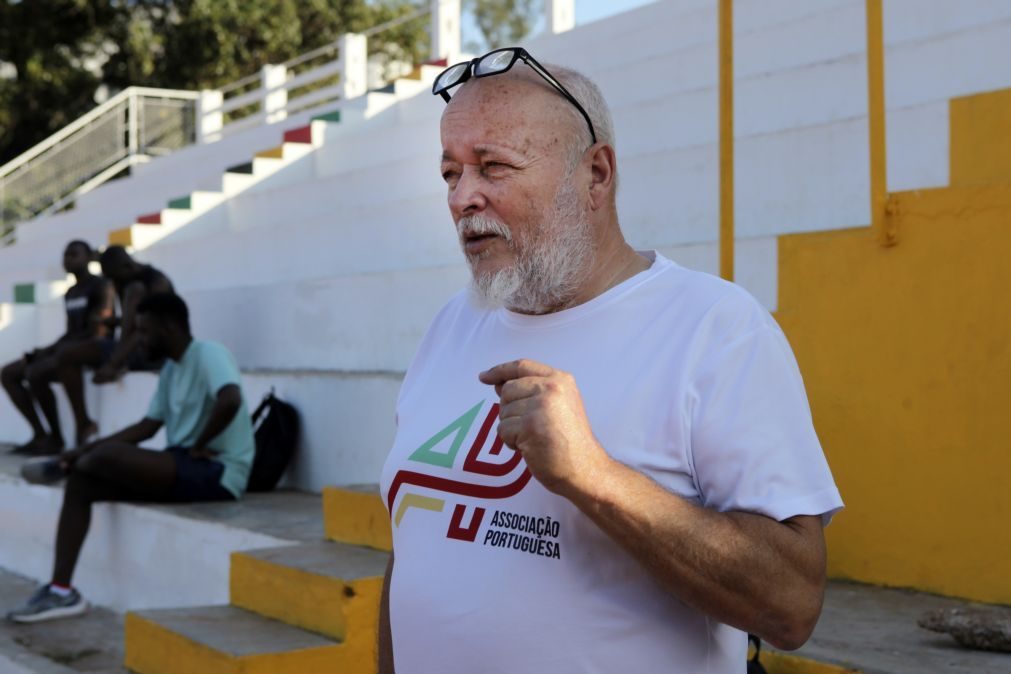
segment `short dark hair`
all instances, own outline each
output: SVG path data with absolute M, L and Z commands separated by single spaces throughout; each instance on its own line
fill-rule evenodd
M 66 249 L 68 250 L 73 247 L 79 247 L 83 248 L 85 253 L 89 258 L 93 258 L 93 251 L 90 245 L 86 241 L 75 239 L 67 243 Z
M 109 245 L 102 253 L 100 257 L 100 262 L 104 269 L 111 264 L 119 265 L 129 261 L 132 259 L 123 246 L 117 245 Z
M 144 314 L 154 316 L 161 320 L 170 322 L 182 329 L 186 334 L 190 334 L 189 315 L 187 306 L 183 299 L 173 293 L 154 293 L 144 298 L 138 305 L 136 310 L 138 314 Z

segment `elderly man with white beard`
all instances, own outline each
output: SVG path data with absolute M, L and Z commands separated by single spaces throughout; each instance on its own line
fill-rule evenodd
M 441 120 L 441 171 L 448 188 L 448 204 L 474 281 L 437 314 L 406 374 L 397 404 L 398 429 L 380 484 L 393 526 L 393 551 L 384 586 L 379 631 L 379 670 L 385 674 L 562 673 L 744 672 L 748 631 L 781 648 L 795 649 L 808 640 L 822 608 L 826 563 L 823 528 L 842 503 L 815 433 L 799 371 L 787 341 L 770 315 L 745 291 L 710 275 L 687 270 L 653 251 L 633 250 L 621 233 L 616 206 L 617 168 L 611 117 L 598 87 L 576 71 L 540 64 L 522 48 L 507 48 L 448 68 L 432 89 L 448 102 Z

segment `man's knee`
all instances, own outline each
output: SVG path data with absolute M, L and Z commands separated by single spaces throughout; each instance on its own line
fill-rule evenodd
M 23 363 L 20 360 L 5 366 L 0 371 L 0 382 L 4 388 L 9 389 L 20 385 L 23 379 L 24 373 Z
M 73 470 L 68 476 L 65 484 L 64 493 L 64 502 L 83 503 L 89 503 L 98 500 L 102 494 L 102 482 L 93 476 Z
M 100 476 L 106 473 L 110 467 L 115 466 L 117 452 L 112 448 L 107 445 L 99 445 L 81 456 L 75 461 L 74 466 L 75 472 L 81 472 L 87 474 Z

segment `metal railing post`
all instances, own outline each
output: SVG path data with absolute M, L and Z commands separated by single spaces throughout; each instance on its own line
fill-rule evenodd
M 720 195 L 719 269 L 721 277 L 732 282 L 734 278 L 734 136 L 733 111 L 733 0 L 719 0 L 719 139 Z
M 201 90 L 196 103 L 196 132 L 198 144 L 206 144 L 220 139 L 223 125 L 223 114 L 221 110 L 224 98 L 223 92 L 216 90 Z
M 546 0 L 544 5 L 547 30 L 550 34 L 557 34 L 571 30 L 575 25 L 575 17 L 574 0 Z
M 131 156 L 138 154 L 139 150 L 139 104 L 136 93 L 131 90 L 128 100 L 127 112 L 128 118 L 128 155 Z
M 368 74 L 367 69 L 367 36 L 360 34 L 349 33 L 341 36 L 338 43 L 338 55 L 340 74 L 340 98 L 345 100 L 364 95 L 367 91 Z
M 882 0 L 866 0 L 868 96 L 870 195 L 871 226 L 881 246 L 892 246 L 898 242 L 898 233 L 894 219 L 889 216 L 888 209 L 885 108 L 884 81 L 884 46 L 882 8 Z
M 261 109 L 267 124 L 283 120 L 287 117 L 287 91 L 284 86 L 287 78 L 287 66 L 267 64 L 262 67 L 260 74 L 261 87 L 263 94 Z
M 431 60 L 446 59 L 450 64 L 457 59 L 461 52 L 461 39 L 460 26 L 461 4 L 460 0 L 431 0 Z

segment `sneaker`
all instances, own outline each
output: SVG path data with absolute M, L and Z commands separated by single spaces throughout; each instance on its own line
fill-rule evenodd
M 22 607 L 10 612 L 7 616 L 9 620 L 21 623 L 31 623 L 72 616 L 80 615 L 86 612 L 88 608 L 88 604 L 76 589 L 72 589 L 69 595 L 61 596 L 51 590 L 51 586 L 47 584 L 40 587 Z
M 32 455 L 37 449 L 40 446 L 41 440 L 40 438 L 32 438 L 31 440 L 21 445 L 19 445 L 10 450 L 10 454 L 21 455 Z
M 60 459 L 49 458 L 26 461 L 21 467 L 20 470 L 23 479 L 32 484 L 47 485 L 54 484 L 66 477 L 66 470 L 62 467 Z

